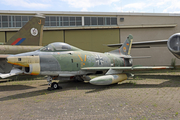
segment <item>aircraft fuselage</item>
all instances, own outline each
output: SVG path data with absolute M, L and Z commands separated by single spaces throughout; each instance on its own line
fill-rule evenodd
M 124 59 L 119 56 L 113 54 L 105 53 L 94 52 L 84 51 L 73 51 L 53 52 L 48 52 L 36 51 L 34 52 L 24 53 L 8 57 L 8 63 L 21 66 L 24 67 L 25 72 L 34 75 L 40 75 L 67 76 L 71 76 L 87 74 L 95 74 L 98 72 L 96 71 L 89 71 L 86 73 L 85 71 L 81 71 L 81 68 L 86 67 L 115 67 L 126 66 L 125 63 Z

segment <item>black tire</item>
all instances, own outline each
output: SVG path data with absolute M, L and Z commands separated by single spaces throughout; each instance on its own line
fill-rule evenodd
M 54 89 L 58 89 L 59 88 L 58 83 L 54 82 L 51 84 L 51 88 Z

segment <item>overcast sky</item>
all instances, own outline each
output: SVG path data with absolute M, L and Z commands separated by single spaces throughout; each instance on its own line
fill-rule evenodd
M 137 1 L 131 0 L 0 0 L 0 10 L 21 10 L 40 11 L 80 11 L 99 12 L 139 12 L 158 13 L 180 13 L 180 0 L 135 0 Z

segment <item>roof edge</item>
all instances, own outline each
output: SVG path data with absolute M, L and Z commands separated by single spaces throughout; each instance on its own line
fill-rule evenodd
M 0 14 L 20 14 L 25 15 L 23 14 L 27 15 L 25 14 L 32 15 L 40 14 L 49 15 L 66 15 L 64 14 L 69 15 L 115 15 L 119 16 L 123 15 L 127 16 L 126 15 L 128 16 L 130 15 L 141 16 L 180 16 L 180 13 L 151 13 L 135 12 L 88 12 L 72 11 L 28 11 L 18 10 L 20 11 L 16 10 L 0 10 Z

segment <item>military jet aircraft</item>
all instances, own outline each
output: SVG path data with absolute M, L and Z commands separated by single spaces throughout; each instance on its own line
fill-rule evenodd
M 15 54 L 32 51 L 40 49 L 42 44 L 43 28 L 45 21 L 45 17 L 44 17 L 40 15 L 36 15 L 23 26 L 15 35 L 11 37 L 5 45 L 0 45 L 0 73 L 9 73 L 12 69 L 12 65 L 6 62 L 7 55 L 8 56 L 14 54 Z
M 105 53 L 94 52 L 88 51 L 84 51 L 78 48 L 65 43 L 58 42 L 52 43 L 40 49 L 33 52 L 29 52 L 10 56 L 7 57 L 7 62 L 11 64 L 19 66 L 19 68 L 14 69 L 14 71 L 10 73 L 6 74 L 1 74 L 0 77 L 3 78 L 19 74 L 38 75 L 48 75 L 47 81 L 51 86 L 50 89 L 55 89 L 59 88 L 58 83 L 54 82 L 52 84 L 52 80 L 69 80 L 74 79 L 84 81 L 88 81 L 92 84 L 97 85 L 108 85 L 117 83 L 127 79 L 130 75 L 125 71 L 130 70 L 136 70 L 159 69 L 164 69 L 173 68 L 168 66 L 150 67 L 132 67 L 132 61 L 133 57 L 130 56 L 131 47 L 133 39 L 133 35 L 129 35 L 126 40 L 120 48 L 116 50 Z M 93 79 L 89 79 L 88 75 L 96 75 L 98 74 L 103 74 L 103 76 L 100 76 Z
M 172 35 L 168 38 L 170 39 L 164 40 L 156 40 L 152 41 L 138 42 L 133 42 L 132 44 L 132 48 L 143 48 L 158 47 L 168 47 L 169 51 L 176 57 L 179 59 L 180 59 L 180 33 L 177 33 Z M 107 46 L 112 47 L 120 47 L 124 44 L 123 43 L 119 43 L 117 44 L 110 44 Z

